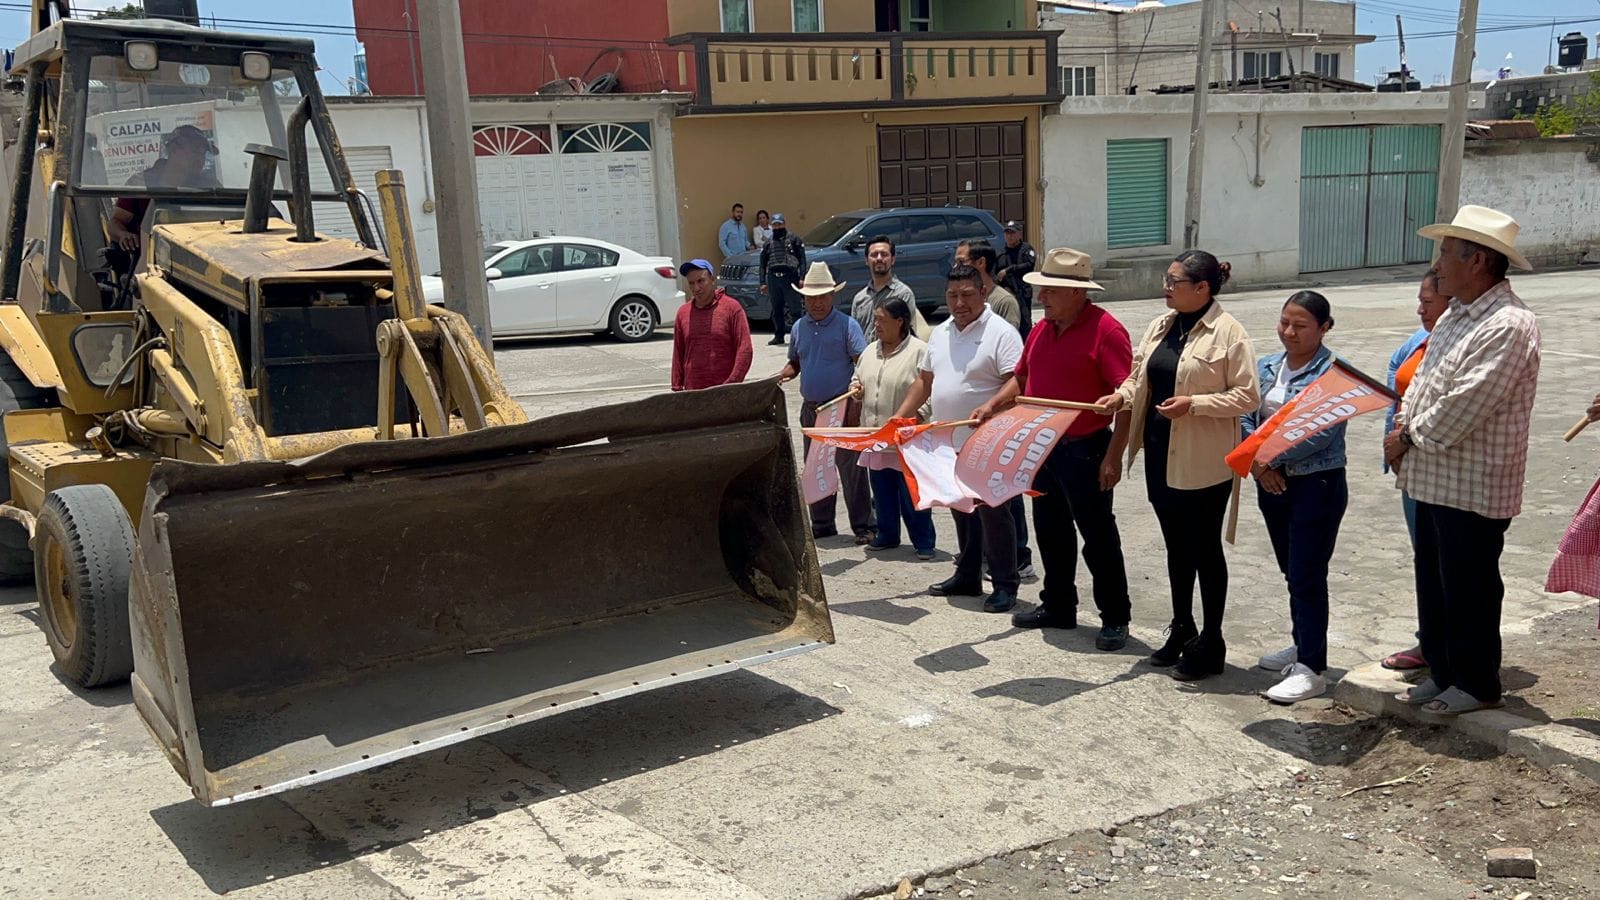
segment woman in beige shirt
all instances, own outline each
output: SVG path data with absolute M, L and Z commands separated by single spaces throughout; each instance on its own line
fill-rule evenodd
M 900 406 L 919 371 L 928 346 L 912 334 L 912 310 L 904 300 L 896 298 L 887 301 L 874 311 L 877 339 L 867 347 L 859 359 L 852 390 L 862 403 L 861 426 L 876 428 L 886 424 Z M 866 546 L 868 552 L 880 552 L 900 547 L 900 523 L 903 518 L 918 559 L 928 560 L 934 557 L 935 529 L 931 510 L 919 510 L 914 506 L 895 451 L 861 453 L 861 464 L 867 467 L 878 524 L 877 538 Z M 919 413 L 925 420 L 931 411 L 926 403 Z
M 1163 533 L 1174 612 L 1167 642 L 1148 659 L 1154 666 L 1174 666 L 1173 678 L 1190 681 L 1223 672 L 1226 649 L 1222 632 L 1228 577 L 1222 542 L 1223 524 L 1236 481 L 1224 458 L 1240 441 L 1240 416 L 1260 406 L 1254 351 L 1244 328 L 1215 301 L 1231 270 L 1207 251 L 1185 251 L 1170 265 L 1163 282 L 1169 311 L 1152 322 L 1136 348 L 1131 375 L 1115 392 L 1098 401 L 1114 413 L 1126 407 L 1133 411 L 1128 466 L 1144 447 L 1146 488 Z M 1198 630 L 1193 615 L 1193 592 L 1199 578 L 1204 624 Z

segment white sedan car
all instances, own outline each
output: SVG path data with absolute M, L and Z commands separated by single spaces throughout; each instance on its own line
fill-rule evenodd
M 484 249 L 484 259 L 494 337 L 506 337 L 577 331 L 609 332 L 621 341 L 632 342 L 649 338 L 660 322 L 673 320 L 686 295 L 678 289 L 676 268 L 669 257 L 649 257 L 612 243 L 581 237 L 550 236 L 531 240 L 499 242 Z M 427 276 L 422 279 L 426 302 L 448 305 L 440 277 Z

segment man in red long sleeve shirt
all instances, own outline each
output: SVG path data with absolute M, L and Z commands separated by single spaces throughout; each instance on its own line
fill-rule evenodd
M 713 268 L 706 259 L 693 259 L 682 264 L 678 270 L 688 283 L 691 301 L 679 308 L 675 318 L 672 366 L 672 391 L 694 390 L 743 381 L 751 365 L 752 348 L 748 321 L 740 303 L 717 287 Z

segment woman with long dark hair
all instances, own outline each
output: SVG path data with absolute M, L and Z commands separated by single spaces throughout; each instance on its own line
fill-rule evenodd
M 919 373 L 928 345 L 913 334 L 912 307 L 900 298 L 890 298 L 874 311 L 877 338 L 862 352 L 851 389 L 862 405 L 861 425 L 876 429 L 893 417 Z M 900 546 L 900 522 L 904 522 L 918 559 L 931 560 L 935 552 L 935 528 L 931 510 L 918 510 L 913 504 L 896 451 L 862 453 L 862 462 L 869 470 L 869 478 L 878 526 L 877 537 L 865 547 L 868 552 L 888 551 Z M 926 418 L 930 408 L 925 404 L 920 413 Z
M 1285 677 L 1264 695 L 1273 702 L 1292 703 L 1318 696 L 1326 692 L 1327 632 L 1329 613 L 1328 570 L 1348 501 L 1344 422 L 1319 430 L 1266 464 L 1255 462 L 1251 474 L 1257 483 L 1258 505 L 1264 517 L 1278 566 L 1287 581 L 1294 644 L 1260 658 L 1259 665 Z M 1261 406 L 1242 418 L 1246 437 L 1332 367 L 1333 355 L 1322 340 L 1334 324 L 1329 301 L 1319 293 L 1303 290 L 1290 296 L 1281 309 L 1277 332 L 1284 351 L 1261 357 L 1257 375 L 1262 394 Z
M 1223 458 L 1240 440 L 1239 418 L 1259 406 L 1254 349 L 1242 325 L 1216 302 L 1231 268 L 1206 251 L 1190 250 L 1175 258 L 1164 277 L 1165 298 L 1170 311 L 1153 321 L 1136 347 L 1131 376 L 1114 392 L 1098 401 L 1110 415 L 1126 407 L 1133 413 L 1128 463 L 1144 448 L 1146 487 L 1164 538 L 1174 613 L 1166 643 L 1148 658 L 1153 666 L 1172 667 L 1174 679 L 1194 680 L 1223 672 L 1226 650 L 1221 628 L 1229 582 L 1221 535 L 1236 479 Z M 1198 579 L 1204 617 L 1198 628 L 1193 613 L 1193 593 Z

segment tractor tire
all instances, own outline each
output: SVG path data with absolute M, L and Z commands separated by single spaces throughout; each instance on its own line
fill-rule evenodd
M 54 389 L 35 387 L 5 351 L 0 351 L 0 418 L 12 411 L 41 408 L 54 405 Z M 26 584 L 33 578 L 33 555 L 28 546 L 28 536 L 22 524 L 10 519 L 0 518 L 0 585 Z M 9 447 L 3 430 L 0 426 L 0 503 L 10 501 L 11 485 L 9 477 Z
M 129 581 L 135 542 L 131 523 L 115 493 L 105 485 L 75 485 L 61 488 L 49 494 L 37 521 L 33 548 L 38 600 L 47 640 L 62 675 L 82 687 L 92 688 L 125 680 L 133 670 L 129 614 Z

